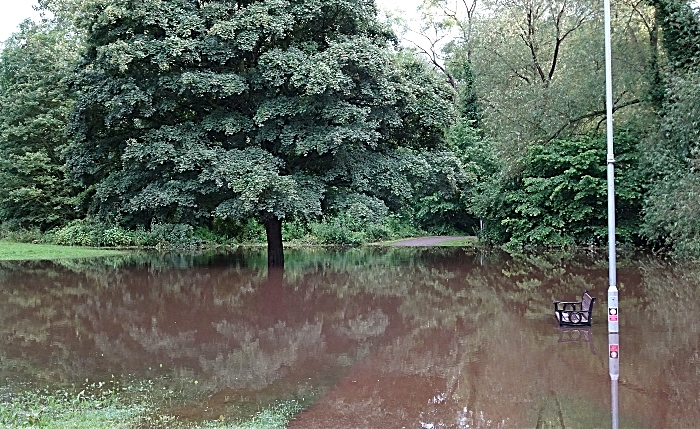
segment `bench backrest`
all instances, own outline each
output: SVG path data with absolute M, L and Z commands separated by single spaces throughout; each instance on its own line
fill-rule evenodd
M 592 307 L 595 300 L 595 298 L 591 297 L 588 292 L 589 291 L 585 291 L 582 296 L 582 311 L 592 311 Z

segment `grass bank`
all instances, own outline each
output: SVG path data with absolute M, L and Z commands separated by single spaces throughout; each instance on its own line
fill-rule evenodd
M 446 241 L 440 243 L 436 246 L 443 247 L 472 247 L 476 246 L 480 243 L 477 237 L 470 237 L 463 239 Z
M 232 420 L 221 416 L 218 420 L 197 422 L 183 421 L 159 408 L 158 403 L 162 403 L 162 393 L 147 382 L 131 386 L 105 389 L 102 383 L 96 390 L 94 385 L 79 391 L 59 390 L 51 391 L 47 389 L 17 393 L 0 393 L 0 427 L 7 429 L 43 428 L 48 429 L 122 429 L 147 427 L 157 429 L 284 429 L 291 419 L 303 409 L 302 405 L 296 400 L 281 401 L 259 411 L 249 418 Z
M 475 247 L 481 244 L 478 238 L 470 236 L 463 239 L 458 239 L 442 241 L 434 244 L 431 244 L 430 247 Z M 370 246 L 393 246 L 397 243 L 414 240 L 418 240 L 423 237 L 408 237 L 406 238 L 402 238 L 391 240 L 383 241 L 379 242 L 369 243 Z
M 67 258 L 79 258 L 94 257 L 116 255 L 124 252 L 111 249 L 96 249 L 87 247 L 71 246 L 64 246 L 45 244 L 20 243 L 5 241 L 0 241 L 0 260 L 43 260 Z

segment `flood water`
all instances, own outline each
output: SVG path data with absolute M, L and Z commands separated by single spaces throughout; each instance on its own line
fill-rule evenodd
M 132 255 L 127 257 L 49 262 L 0 262 L 0 382 L 10 389 L 38 385 L 58 386 L 113 378 L 150 379 L 186 393 L 183 400 L 164 405 L 165 411 L 184 420 L 202 420 L 241 414 L 282 400 L 311 398 L 311 405 L 289 425 L 293 428 L 610 428 L 612 420 L 606 315 L 607 267 L 606 254 L 513 255 L 457 249 L 376 248 L 353 250 L 288 250 L 285 271 L 268 271 L 261 251 L 242 251 L 221 255 Z M 619 424 L 621 428 L 691 428 L 700 426 L 700 268 L 679 266 L 650 256 L 619 256 L 620 336 Z M 592 330 L 562 331 L 555 325 L 552 300 L 575 300 L 586 288 L 596 299 Z

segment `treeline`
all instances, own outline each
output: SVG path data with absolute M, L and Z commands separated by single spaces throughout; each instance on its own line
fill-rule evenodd
M 477 233 L 486 241 L 514 246 L 604 245 L 606 225 L 604 66 L 601 5 L 587 1 L 498 0 L 476 3 L 466 0 L 455 10 L 451 1 L 425 0 L 425 32 L 449 41 L 439 51 L 402 49 L 390 24 L 378 18 L 375 2 L 365 0 L 233 1 L 166 0 L 42 0 L 39 5 L 52 17 L 40 23 L 25 22 L 0 53 L 0 218 L 4 234 L 51 237 L 56 242 L 98 245 L 147 245 L 166 242 L 241 241 L 267 238 L 270 264 L 283 262 L 282 241 L 294 239 L 347 244 L 420 233 Z M 697 210 L 700 79 L 700 18 L 689 2 L 677 0 L 623 1 L 614 5 L 613 34 L 617 208 L 620 242 L 700 254 Z

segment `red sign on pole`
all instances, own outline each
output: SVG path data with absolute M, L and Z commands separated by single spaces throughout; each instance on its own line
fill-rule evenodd
M 609 308 L 609 321 L 614 322 L 618 321 L 618 312 L 617 308 L 611 308 L 613 307 Z
M 610 344 L 609 347 L 609 354 L 610 358 L 616 359 L 619 358 L 619 345 L 617 344 Z

